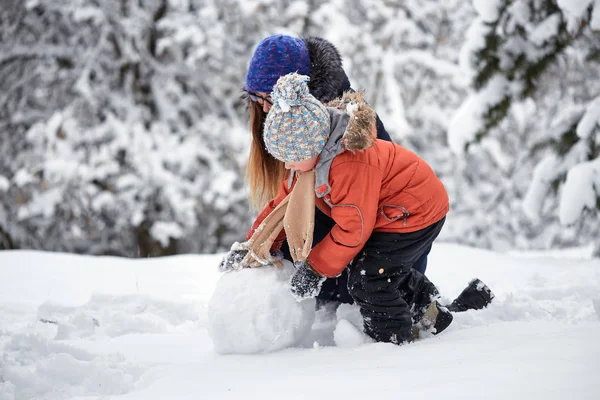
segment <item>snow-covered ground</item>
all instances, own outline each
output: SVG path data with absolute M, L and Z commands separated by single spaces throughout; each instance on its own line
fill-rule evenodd
M 340 322 L 334 338 L 335 314 L 320 312 L 306 344 L 264 355 L 217 355 L 208 333 L 207 306 L 219 277 L 216 267 L 221 255 L 181 256 L 159 259 L 130 260 L 23 251 L 0 252 L 0 400 L 59 399 L 149 400 L 160 399 L 461 399 L 600 399 L 600 310 L 594 310 L 594 299 L 600 309 L 600 260 L 591 260 L 584 252 L 519 254 L 504 255 L 452 245 L 438 244 L 431 255 L 428 274 L 448 299 L 457 295 L 472 277 L 479 277 L 495 291 L 496 299 L 489 309 L 458 314 L 446 332 L 402 347 L 385 344 L 359 344 L 339 332 L 348 322 Z M 336 314 L 340 317 L 346 312 L 351 323 L 352 309 L 346 307 Z

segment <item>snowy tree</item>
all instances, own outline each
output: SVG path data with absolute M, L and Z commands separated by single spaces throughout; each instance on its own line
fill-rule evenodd
M 3 32 L 11 39 L 2 42 L 4 59 L 0 73 L 7 78 L 1 112 L 4 140 L 2 175 L 0 225 L 15 246 L 100 254 L 141 255 L 171 254 L 183 251 L 213 251 L 227 246 L 250 220 L 246 207 L 241 171 L 246 135 L 236 116 L 240 111 L 239 97 L 241 61 L 234 63 L 222 56 L 224 51 L 241 52 L 234 37 L 228 36 L 222 23 L 213 23 L 222 15 L 216 7 L 199 7 L 191 2 L 143 1 L 100 1 L 45 1 L 15 2 L 3 15 Z M 216 75 L 223 77 L 228 84 L 213 85 Z
M 495 229 L 504 232 L 507 244 L 520 239 L 510 238 L 511 233 L 525 241 L 539 239 L 541 246 L 586 242 L 598 235 L 600 223 L 598 212 L 600 195 L 598 168 L 599 147 L 597 98 L 600 94 L 598 56 L 600 9 L 593 1 L 473 1 L 479 15 L 470 26 L 461 54 L 461 66 L 472 82 L 473 93 L 468 96 L 454 116 L 448 134 L 449 143 L 457 154 L 467 154 L 461 173 L 466 178 L 465 191 L 477 192 L 487 206 L 483 211 L 488 224 L 481 224 L 478 235 L 486 230 Z M 481 190 L 485 185 L 475 188 L 481 181 L 489 184 L 488 194 Z M 471 203 L 465 209 L 477 206 Z
M 328 2 L 317 8 L 311 16 L 310 33 L 322 35 L 335 43 L 344 57 L 344 65 L 355 88 L 364 90 L 369 101 L 375 108 L 393 137 L 397 140 L 424 150 L 434 136 L 439 136 L 441 142 L 446 142 L 441 138 L 446 130 L 454 109 L 459 105 L 464 95 L 467 83 L 457 65 L 457 48 L 473 14 L 471 4 L 460 1 L 439 2 L 423 0 L 415 0 L 399 2 L 379 2 L 348 0 L 336 2 Z

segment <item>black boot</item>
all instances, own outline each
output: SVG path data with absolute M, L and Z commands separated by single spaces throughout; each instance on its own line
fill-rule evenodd
M 453 317 L 451 313 L 447 308 L 440 305 L 436 302 L 436 306 L 438 310 L 438 314 L 435 323 L 433 327 L 435 329 L 434 336 L 440 333 L 448 327 L 453 321 Z
M 450 312 L 463 312 L 469 310 L 477 310 L 482 309 L 489 305 L 495 296 L 488 286 L 478 279 L 473 279 L 469 284 L 453 302 L 447 307 Z

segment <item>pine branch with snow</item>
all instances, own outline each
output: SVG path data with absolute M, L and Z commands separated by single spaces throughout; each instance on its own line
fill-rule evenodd
M 600 33 L 593 22 L 600 10 L 591 0 L 577 7 L 571 2 L 536 2 L 525 0 L 514 2 L 498 0 L 494 1 L 473 1 L 479 16 L 472 23 L 461 51 L 461 67 L 471 78 L 472 92 L 457 111 L 448 131 L 449 143 L 456 154 L 467 154 L 474 151 L 472 145 L 482 146 L 491 140 L 498 140 L 505 147 L 518 136 L 514 123 L 528 114 L 532 120 L 525 135 L 521 136 L 519 146 L 512 148 L 515 167 L 525 171 L 526 188 L 519 182 L 509 196 L 517 200 L 521 199 L 525 216 L 537 227 L 538 235 L 556 228 L 557 236 L 583 239 L 597 234 L 600 206 L 596 173 L 596 160 L 600 154 L 598 146 L 600 128 L 596 101 L 600 88 L 593 82 L 599 71 L 596 63 L 590 65 Z M 534 100 L 535 108 L 523 115 L 523 105 Z M 547 228 L 540 227 L 542 220 Z M 575 234 L 567 234 L 572 228 Z

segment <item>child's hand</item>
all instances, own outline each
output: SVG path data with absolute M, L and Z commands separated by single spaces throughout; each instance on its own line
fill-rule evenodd
M 299 261 L 294 264 L 296 271 L 290 280 L 290 289 L 292 294 L 297 301 L 301 301 L 307 299 L 316 297 L 319 293 L 322 285 L 326 278 L 315 272 L 308 262 L 304 261 Z

